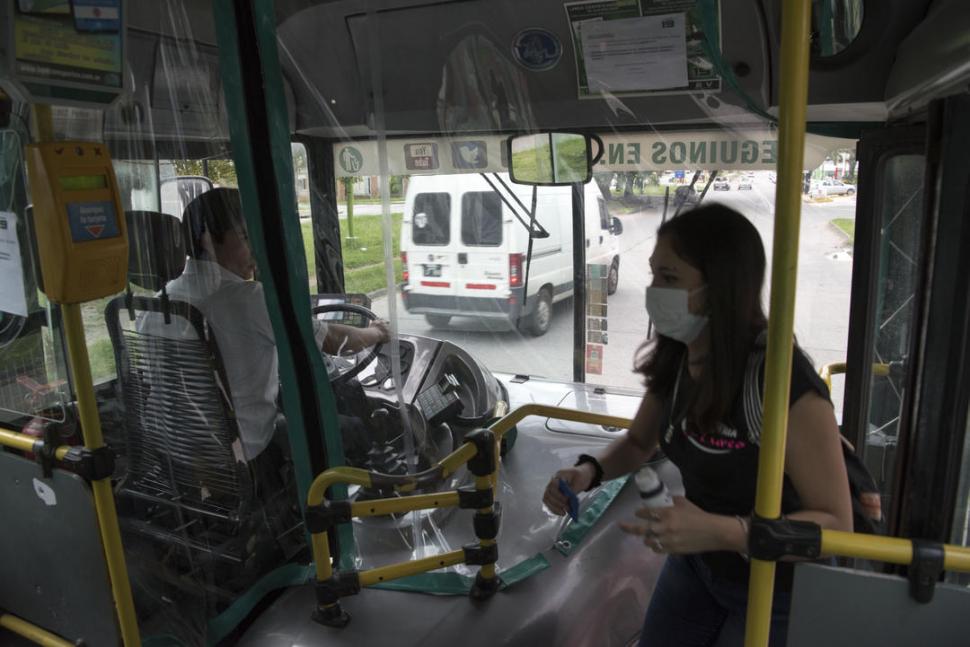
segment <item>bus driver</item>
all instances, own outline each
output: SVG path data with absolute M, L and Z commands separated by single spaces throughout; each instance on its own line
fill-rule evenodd
M 243 451 L 247 460 L 252 461 L 270 445 L 277 427 L 278 359 L 274 337 L 261 283 L 254 280 L 255 264 L 249 245 L 239 194 L 236 189 L 218 188 L 204 193 L 191 202 L 185 210 L 183 224 L 188 236 L 188 257 L 183 273 L 167 284 L 166 291 L 172 300 L 184 301 L 197 308 L 205 317 L 215 334 L 229 384 Z M 369 328 L 359 328 L 313 319 L 314 335 L 318 345 L 324 352 L 356 351 L 390 339 L 386 322 L 374 321 Z M 139 324 L 139 332 L 171 337 L 161 317 L 145 317 Z

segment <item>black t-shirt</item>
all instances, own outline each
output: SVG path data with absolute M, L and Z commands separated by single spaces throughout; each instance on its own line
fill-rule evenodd
M 680 374 L 678 388 L 669 390 L 665 398 L 661 438 L 661 448 L 681 472 L 687 499 L 704 510 L 715 514 L 748 516 L 753 512 L 759 456 L 764 376 L 764 348 L 755 348 L 749 358 L 745 378 L 729 417 L 721 422 L 716 433 L 702 433 L 686 421 L 684 410 L 691 398 L 694 384 L 685 365 Z M 793 353 L 790 398 L 790 406 L 806 393 L 814 392 L 829 401 L 829 391 L 803 352 L 796 346 Z M 702 555 L 714 575 L 734 580 L 746 580 L 750 566 L 739 554 L 731 552 L 715 552 Z M 801 508 L 795 488 L 786 474 L 784 478 L 782 496 L 782 515 L 794 512 Z M 787 590 L 791 585 L 791 564 L 780 562 L 777 569 L 777 586 Z

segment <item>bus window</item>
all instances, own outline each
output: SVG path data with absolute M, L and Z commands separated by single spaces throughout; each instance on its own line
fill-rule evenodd
M 502 233 L 503 213 L 501 199 L 493 192 L 470 192 L 462 196 L 461 237 L 464 245 L 477 246 L 499 246 L 502 241 Z
M 864 17 L 863 9 L 864 5 L 863 0 L 813 0 L 812 14 L 813 30 L 811 46 L 814 55 L 821 57 L 829 57 L 834 56 L 843 51 L 853 42 L 861 30 Z
M 157 211 L 159 207 L 159 198 L 158 177 L 154 160 L 114 160 L 113 164 L 125 210 L 142 210 Z
M 415 244 L 421 245 L 440 246 L 448 245 L 451 239 L 451 206 L 450 195 L 446 193 L 423 193 L 415 195 L 413 213 L 411 225 L 411 237 Z
M 872 324 L 873 344 L 871 363 L 889 366 L 888 375 L 872 375 L 869 386 L 869 408 L 860 416 L 867 428 L 865 458 L 883 493 L 885 504 L 889 509 L 896 472 L 897 435 L 905 396 L 906 379 L 910 369 L 910 352 L 916 313 L 916 293 L 920 277 L 921 245 L 923 234 L 923 177 L 926 158 L 921 154 L 896 154 L 883 161 L 881 184 L 882 203 L 877 214 L 882 235 L 879 240 L 875 318 Z

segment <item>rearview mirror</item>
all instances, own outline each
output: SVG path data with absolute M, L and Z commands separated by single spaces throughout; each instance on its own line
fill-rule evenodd
M 590 138 L 584 134 L 561 132 L 554 132 L 510 137 L 507 144 L 510 176 L 513 183 L 538 186 L 552 186 L 584 184 L 592 178 L 592 160 Z

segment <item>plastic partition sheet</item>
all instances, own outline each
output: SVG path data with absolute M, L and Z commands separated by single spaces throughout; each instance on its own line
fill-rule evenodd
M 309 159 L 309 202 L 313 227 L 306 227 L 307 247 L 316 250 L 316 278 L 369 296 L 373 313 L 389 322 L 392 339 L 363 380 L 365 410 L 378 411 L 377 442 L 360 442 L 343 430 L 349 463 L 381 471 L 415 471 L 457 444 L 468 427 L 458 418 L 450 420 L 451 443 L 420 401 L 420 395 L 456 376 L 463 406 L 475 408 L 480 395 L 459 372 L 419 361 L 441 341 L 463 348 L 485 370 L 567 381 L 577 375 L 605 387 L 643 388 L 638 371 L 654 332 L 644 307 L 644 290 L 654 281 L 649 262 L 659 225 L 700 204 L 718 203 L 744 214 L 771 249 L 777 134 L 767 108 L 769 61 L 723 26 L 758 17 L 723 14 L 719 2 L 643 2 L 530 3 L 474 1 L 440 4 L 349 2 L 291 4 L 278 13 L 278 53 L 297 105 L 296 131 Z M 818 364 L 844 357 L 851 264 L 846 259 L 847 242 L 829 222 L 854 215 L 854 198 L 841 196 L 827 201 L 806 199 L 797 331 L 800 342 Z M 593 180 L 581 188 L 584 204 L 574 207 L 571 187 L 525 187 L 510 180 L 507 140 L 510 135 L 556 129 L 596 134 Z M 395 551 L 418 558 L 459 546 L 447 528 L 470 528 L 462 513 L 435 512 L 356 522 L 357 568 L 381 565 Z M 854 173 L 838 150 L 853 147 L 850 141 L 814 136 L 806 145 L 806 170 L 851 179 Z M 654 53 L 630 58 L 617 34 L 625 34 Z M 725 60 L 748 62 L 751 72 L 739 79 Z M 575 274 L 586 276 L 582 299 L 576 299 Z M 574 212 L 582 215 L 582 237 L 574 236 Z M 509 566 L 526 552 L 502 556 L 501 566 Z M 682 70 L 683 74 L 650 75 L 660 68 Z M 515 496 L 504 480 L 500 497 Z M 354 497 L 375 496 L 356 489 Z
M 83 305 L 84 324 L 106 440 L 118 454 L 114 489 L 142 639 L 189 645 L 204 645 L 223 625 L 209 625 L 265 577 L 288 564 L 305 562 L 305 539 L 280 397 L 277 352 L 264 293 L 254 263 L 242 206 L 232 156 L 211 3 L 167 0 L 125 4 L 128 44 L 124 95 L 104 111 L 53 106 L 54 138 L 104 142 L 112 158 L 130 235 L 129 284 L 127 292 Z M 0 314 L 0 417 L 39 436 L 49 428 L 60 442 L 77 443 L 56 308 L 47 305 L 36 263 L 22 148 L 31 141 L 32 106 L 15 102 L 0 137 L 0 222 L 16 228 L 28 317 Z M 328 330 L 324 322 L 315 326 L 322 347 Z M 273 217 L 299 217 L 296 212 Z
M 494 373 L 571 382 L 577 373 L 602 389 L 643 388 L 636 366 L 652 329 L 643 305 L 658 225 L 699 204 L 718 202 L 743 213 L 771 246 L 777 136 L 767 112 L 770 72 L 755 4 L 721 10 L 720 2 L 570 2 L 493 0 L 435 3 L 340 0 L 277 3 L 275 24 L 287 111 L 294 142 L 295 211 L 274 216 L 299 219 L 308 271 L 306 297 L 317 309 L 312 323 L 333 378 L 345 454 L 349 465 L 394 474 L 425 470 L 507 409 L 510 396 Z M 238 194 L 211 3 L 182 0 L 128 3 L 126 94 L 104 112 L 55 111 L 57 135 L 103 140 L 111 152 L 129 222 L 132 248 L 130 292 L 84 306 L 84 320 L 107 441 L 120 453 L 115 486 L 142 634 L 198 645 L 226 630 L 226 612 L 247 593 L 306 565 L 308 555 L 279 398 L 278 359 L 264 291 L 251 251 Z M 38 274 L 27 261 L 32 245 L 22 165 L 12 151 L 29 138 L 30 106 L 14 104 L 9 126 L 0 133 L 0 207 L 16 213 L 28 310 L 27 320 L 0 315 L 0 409 L 16 411 L 21 425 L 70 400 L 55 311 L 44 304 Z M 851 263 L 837 220 L 853 218 L 854 195 L 805 196 L 796 333 L 817 364 L 844 359 Z M 452 549 L 472 540 L 468 511 L 442 511 L 355 522 L 356 547 L 341 546 L 345 564 L 362 568 Z M 532 187 L 511 183 L 505 142 L 510 135 L 556 129 L 596 135 L 593 180 L 582 187 Z M 544 467 L 525 484 L 503 474 L 497 495 L 501 503 L 529 497 L 527 512 L 501 525 L 499 568 L 507 572 L 554 544 L 565 522 L 543 510 L 537 495 L 555 470 Z M 851 142 L 818 137 L 808 141 L 805 171 L 852 182 Z M 541 425 L 532 438 L 554 439 L 555 468 L 575 461 L 575 447 Z M 632 59 L 603 23 L 654 53 Z M 535 466 L 523 432 L 505 460 Z M 9 362 L 16 345 L 26 345 L 29 370 Z M 471 481 L 463 469 L 438 487 L 448 489 Z M 734 79 L 735 61 L 747 62 L 748 74 Z M 351 489 L 355 501 L 378 495 L 370 490 Z M 341 301 L 367 308 L 348 314 Z
M 0 418 L 14 426 L 30 425 L 37 430 L 56 424 L 66 439 L 75 437 L 66 374 L 58 345 L 52 332 L 57 325 L 56 316 L 40 291 L 41 279 L 35 249 L 32 243 L 30 201 L 27 191 L 23 150 L 29 139 L 27 112 L 24 106 L 18 105 L 11 110 L 6 127 L 0 130 Z

